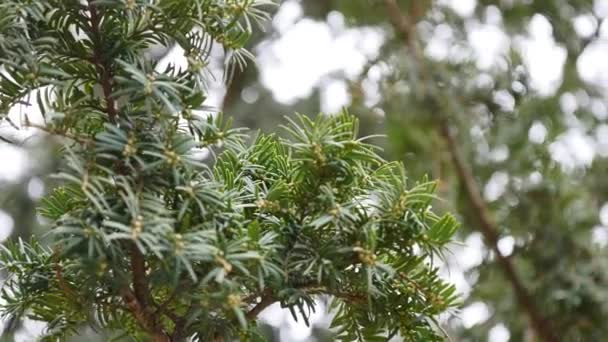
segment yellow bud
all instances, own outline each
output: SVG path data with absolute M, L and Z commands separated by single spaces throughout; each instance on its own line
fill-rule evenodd
M 227 303 L 229 307 L 234 308 L 239 307 L 241 304 L 242 303 L 240 295 L 232 294 L 227 297 Z

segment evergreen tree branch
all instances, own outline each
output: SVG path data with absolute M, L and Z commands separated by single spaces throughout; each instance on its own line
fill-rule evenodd
M 153 341 L 158 342 L 165 342 L 169 341 L 168 337 L 161 331 L 155 331 L 155 328 L 153 322 L 151 322 L 150 317 L 133 292 L 127 288 L 122 289 L 122 296 L 128 309 L 139 324 L 144 330 L 148 332 L 152 335 Z
M 154 341 L 169 341 L 168 337 L 160 324 L 159 316 L 154 309 L 154 301 L 149 290 L 146 277 L 145 260 L 144 256 L 134 243 L 132 244 L 130 252 L 131 260 L 131 265 L 133 280 L 133 294 L 134 298 L 129 298 L 129 301 L 134 301 L 132 309 L 139 318 L 142 325 L 146 329 L 152 334 Z
M 42 131 L 54 136 L 59 136 L 70 139 L 87 146 L 91 146 L 95 143 L 93 140 L 83 137 L 55 128 L 50 128 L 46 126 L 34 124 L 30 122 L 26 122 L 26 127 L 35 128 Z
M 511 285 L 518 303 L 525 311 L 536 334 L 542 341 L 549 342 L 557 341 L 550 324 L 539 311 L 510 259 L 502 254 L 498 247 L 499 229 L 493 220 L 472 173 L 468 167 L 458 148 L 458 143 L 450 130 L 447 120 L 440 119 L 437 127 L 444 140 L 460 181 L 464 186 L 469 203 L 474 209 L 480 223 L 479 230 L 484 237 L 486 245 L 496 254 L 500 267 Z M 417 49 L 415 37 L 415 28 L 416 20 L 421 12 L 416 1 L 412 2 L 411 16 L 403 13 L 396 0 L 384 0 L 387 14 L 394 28 L 402 37 L 407 48 L 418 63 L 419 70 L 426 83 L 430 81 L 421 52 Z M 442 101 L 434 101 L 438 104 Z M 450 109 L 442 108 L 447 111 Z
M 0 135 L 0 141 L 4 142 L 11 145 L 18 145 L 17 143 L 11 140 Z
M 265 309 L 276 302 L 276 300 L 269 291 L 261 296 L 261 298 L 260 302 L 255 305 L 252 309 L 245 314 L 245 317 L 249 320 L 255 320 L 260 313 Z
M 90 14 L 91 28 L 91 39 L 93 43 L 93 54 L 91 60 L 95 67 L 97 72 L 100 76 L 99 81 L 102 88 L 104 98 L 106 106 L 106 110 L 110 123 L 116 123 L 117 111 L 115 102 L 112 96 L 112 89 L 113 85 L 112 72 L 110 64 L 103 56 L 102 36 L 100 30 L 101 16 L 93 0 L 88 0 L 88 9 Z
M 274 302 L 280 301 L 295 315 L 299 311 L 306 322 L 318 296 L 328 295 L 339 298 L 340 317 L 335 321 L 341 341 L 369 340 L 397 329 L 405 337 L 425 336 L 430 341 L 439 340 L 439 332 L 419 317 L 434 316 L 457 304 L 455 288 L 437 276 L 437 267 L 422 261 L 442 249 L 458 228 L 455 221 L 438 217 L 429 210 L 435 185 L 426 181 L 409 189 L 403 164 L 386 162 L 376 152 L 376 147 L 358 138 L 359 122 L 346 112 L 309 118 L 301 115 L 284 127 L 288 138 L 262 134 L 247 148 L 244 135 L 219 116 L 203 118 L 190 112 L 205 105 L 203 70 L 212 38 L 234 51 L 233 62 L 242 67 L 248 54 L 242 46 L 250 35 L 251 22 L 268 18 L 261 8 L 272 3 L 268 0 L 247 1 L 237 6 L 231 1 L 208 1 L 204 7 L 193 1 L 166 1 L 157 12 L 147 2 L 89 1 L 84 3 L 41 0 L 43 7 L 30 4 L 10 18 L 9 25 L 41 25 L 46 29 L 28 35 L 16 28 L 14 44 L 35 40 L 37 45 L 25 46 L 41 56 L 44 80 L 59 77 L 56 97 L 41 96 L 37 100 L 56 114 L 45 131 L 91 144 L 66 144 L 64 160 L 56 177 L 64 183 L 45 198 L 41 212 L 53 222 L 54 246 L 68 246 L 57 258 L 60 270 L 47 260 L 50 253 L 35 242 L 13 244 L 0 250 L 0 267 L 11 272 L 0 313 L 6 316 L 31 311 L 50 325 L 60 322 L 48 332 L 49 338 L 72 335 L 90 316 L 91 305 L 103 329 L 123 330 L 134 338 L 158 341 L 231 340 L 237 336 L 260 336 L 255 324 L 248 323 Z M 136 61 L 154 43 L 169 45 L 173 38 L 187 51 L 192 70 L 172 69 L 150 76 Z M 22 81 L 23 86 L 0 82 L 0 93 L 16 96 L 22 88 L 37 86 L 37 74 L 16 67 L 9 76 Z M 196 147 L 224 146 L 212 167 L 198 161 Z M 400 268 L 422 286 L 415 289 L 394 277 L 392 270 Z M 51 44 L 56 35 L 75 56 L 68 59 Z M 152 21 L 159 31 L 128 32 Z M 15 52 L 10 55 L 13 64 L 26 64 L 25 55 Z M 75 39 L 69 27 L 84 31 L 88 39 Z M 404 244 L 421 246 L 423 255 L 414 255 Z M 135 123 L 128 129 L 115 125 L 120 118 Z M 397 314 L 387 313 L 386 303 L 398 303 Z M 113 99 L 124 96 L 129 105 L 118 108 Z M 71 304 L 75 295 L 96 301 Z M 104 90 L 100 97 L 89 83 L 91 79 Z M 352 255 L 355 266 L 344 270 L 345 260 Z M 360 205 L 364 198 L 380 202 L 376 205 Z M 75 279 L 86 277 L 88 286 L 77 285 Z M 116 56 L 132 56 L 131 61 L 120 61 Z M 72 83 L 74 79 L 86 81 L 83 87 Z M 2 2 L 0 10 L 14 11 Z M 47 289 L 47 279 L 52 279 L 53 289 Z M 192 31 L 195 24 L 205 35 Z
M 367 301 L 369 296 L 363 293 L 331 290 L 324 286 L 312 285 L 304 285 L 297 288 L 309 295 L 327 295 L 342 299 L 343 300 L 350 303 L 359 303 Z M 259 302 L 250 310 L 245 315 L 248 320 L 255 320 L 262 311 L 271 305 L 278 301 L 278 299 L 274 297 L 269 288 L 261 294 L 254 294 L 244 299 L 245 302 L 250 302 L 257 298 L 261 298 Z

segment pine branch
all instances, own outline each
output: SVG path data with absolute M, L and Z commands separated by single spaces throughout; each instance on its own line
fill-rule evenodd
M 514 266 L 509 258 L 505 257 L 498 248 L 499 230 L 492 218 L 471 171 L 468 167 L 458 148 L 458 143 L 450 131 L 448 123 L 445 119 L 440 119 L 438 125 L 438 129 L 445 142 L 460 180 L 465 187 L 467 198 L 470 204 L 474 208 L 480 223 L 479 229 L 489 247 L 497 256 L 501 269 L 510 283 L 518 302 L 526 312 L 537 335 L 545 342 L 552 342 L 557 340 L 549 323 L 540 313 Z M 398 33 L 403 36 L 404 43 L 418 63 L 422 75 L 428 80 L 428 72 L 420 52 L 416 47 L 415 34 L 416 14 L 422 12 L 418 9 L 412 9 L 412 16 L 405 15 L 395 0 L 384 0 L 386 11 L 393 26 Z M 447 112 L 450 108 L 444 108 Z M 418 2 L 413 1 L 414 5 Z

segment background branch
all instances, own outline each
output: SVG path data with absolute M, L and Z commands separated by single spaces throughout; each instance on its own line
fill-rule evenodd
M 511 285 L 518 303 L 525 311 L 529 317 L 532 326 L 537 336 L 543 341 L 548 342 L 557 341 L 548 322 L 540 313 L 514 266 L 509 258 L 505 257 L 498 248 L 499 230 L 492 218 L 471 171 L 458 149 L 458 143 L 450 131 L 448 122 L 444 119 L 440 119 L 437 127 L 446 145 L 460 182 L 464 186 L 468 202 L 474 209 L 480 224 L 478 228 L 484 237 L 486 245 L 495 253 L 500 268 Z M 395 0 L 384 0 L 386 12 L 394 28 L 404 41 L 406 46 L 418 63 L 419 73 L 424 76 L 428 74 L 421 52 L 417 49 L 415 38 L 415 26 L 418 16 L 422 12 L 416 5 L 417 1 L 412 1 L 413 7 L 410 16 L 404 14 Z M 449 112 L 450 108 L 442 108 L 444 112 Z M 427 76 L 423 81 L 429 81 Z M 442 101 L 433 101 L 439 103 Z

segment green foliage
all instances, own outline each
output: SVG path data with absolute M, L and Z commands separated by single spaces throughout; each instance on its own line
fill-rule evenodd
M 338 340 L 374 340 L 399 335 L 408 340 L 442 340 L 435 326 L 437 315 L 456 305 L 455 288 L 440 279 L 434 261 L 454 234 L 457 224 L 450 215 L 439 216 L 431 210 L 435 182 L 408 183 L 403 164 L 386 162 L 377 153 L 377 148 L 358 136 L 358 120 L 345 112 L 333 116 L 319 115 L 313 120 L 301 115 L 287 121 L 285 138 L 261 134 L 249 145 L 240 129 L 234 129 L 219 115 L 204 114 L 205 76 L 212 40 L 229 50 L 227 78 L 235 67 L 242 67 L 248 54 L 242 47 L 256 22 L 266 19 L 265 0 L 169 0 L 27 1 L 11 0 L 0 3 L 0 62 L 4 70 L 0 84 L 0 109 L 4 120 L 9 107 L 27 100 L 31 91 L 38 91 L 37 101 L 44 112 L 45 130 L 63 139 L 62 161 L 54 177 L 61 183 L 41 203 L 40 214 L 52 223 L 48 237 L 6 245 L 0 253 L 1 266 L 9 275 L 3 287 L 3 315 L 37 319 L 48 323 L 46 340 L 64 339 L 85 325 L 123 332 L 137 340 L 176 340 L 261 339 L 255 321 L 258 312 L 276 301 L 307 323 L 319 295 L 332 295 L 336 316 L 334 322 Z M 158 63 L 146 55 L 155 43 L 168 47 L 174 42 L 185 50 L 189 68 L 158 70 Z M 214 157 L 212 165 L 199 156 L 207 151 Z
M 575 1 L 557 0 L 511 1 L 483 0 L 471 2 L 406 0 L 308 0 L 297 2 L 303 11 L 302 23 L 312 18 L 330 26 L 337 38 L 343 31 L 334 29 L 342 14 L 346 29 L 374 28 L 385 35 L 378 56 L 369 61 L 356 78 L 333 72 L 326 77 L 349 84 L 350 110 L 359 114 L 364 134 L 388 133 L 390 143 L 381 156 L 403 160 L 412 179 L 428 173 L 439 180 L 439 196 L 448 200 L 433 202 L 436 212 L 453 211 L 463 223 L 462 241 L 476 241 L 481 230 L 480 208 L 472 203 L 450 155 L 450 147 L 438 133 L 438 127 L 444 119 L 452 130 L 464 164 L 482 193 L 485 187 L 494 188 L 496 174 L 508 180 L 503 193 L 482 203 L 495 224 L 498 238 L 514 242 L 514 247 L 508 258 L 531 298 L 530 303 L 549 323 L 549 331 L 565 341 L 602 340 L 608 333 L 605 318 L 608 314 L 607 297 L 606 247 L 596 243 L 596 236 L 604 236 L 606 229 L 597 212 L 607 202 L 606 161 L 606 89 L 587 82 L 578 71 L 599 69 L 602 65 L 580 56 L 603 45 L 607 19 L 602 6 L 606 1 L 579 0 Z M 505 325 L 513 341 L 527 340 L 534 331 L 526 308 L 516 298 L 508 275 L 487 240 L 480 252 L 484 261 L 463 271 L 472 291 L 463 305 L 484 303 L 488 308 L 489 318 L 471 327 L 464 327 L 458 315 L 443 326 L 455 340 L 486 340 L 493 327 Z M 527 57 L 534 56 L 536 48 L 547 49 L 539 41 L 521 44 L 522 40 L 535 35 L 529 30 L 532 23 L 549 37 L 554 49 L 563 48 L 567 54 L 561 71 L 557 66 L 552 76 L 563 74 L 553 91 L 539 93 Z M 260 98 L 253 104 L 232 97 L 225 108 L 236 108 L 234 114 L 249 126 L 264 127 L 275 125 L 276 120 L 268 115 L 252 120 L 252 112 L 285 113 L 285 105 L 273 102 L 265 93 L 261 81 L 250 75 L 232 86 L 230 92 L 237 94 L 244 89 L 260 90 Z M 480 62 L 477 49 L 486 50 L 477 34 L 492 36 L 499 31 L 509 45 L 491 66 Z M 583 154 L 568 138 L 579 136 L 595 148 L 594 161 L 573 167 L 561 164 L 554 152 L 561 147 L 574 160 Z M 412 25 L 410 35 L 405 34 L 388 20 L 398 11 L 386 9 L 389 3 L 395 4 Z M 299 112 L 317 112 L 320 104 L 312 97 L 296 103 Z M 261 38 L 271 42 L 291 36 L 288 28 Z M 547 129 L 542 142 L 529 140 L 530 129 Z M 464 4 L 476 3 L 469 13 L 456 12 L 453 8 L 464 9 Z M 336 52 L 313 50 L 311 54 L 331 55 Z M 418 47 L 418 53 L 412 52 L 411 44 Z

